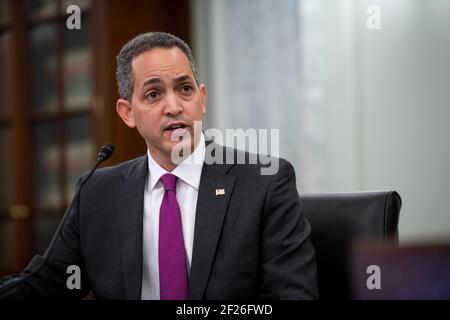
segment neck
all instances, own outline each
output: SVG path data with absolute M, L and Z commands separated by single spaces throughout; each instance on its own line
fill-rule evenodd
M 175 164 L 172 160 L 172 155 L 171 153 L 167 154 L 167 153 L 162 151 L 155 148 L 150 148 L 148 145 L 148 148 L 152 157 L 155 162 L 159 164 L 162 168 L 169 172 L 171 172 L 185 159 L 189 156 L 193 154 L 196 148 L 197 148 L 200 141 L 200 137 L 191 145 L 190 149 L 190 153 L 183 155 L 180 156 L 180 160 L 178 158 Z
M 156 152 L 150 148 L 150 153 L 155 162 L 159 164 L 162 168 L 169 172 L 172 172 L 177 166 L 177 164 L 174 164 L 171 160 L 170 154 L 169 156 L 168 156 L 159 152 Z

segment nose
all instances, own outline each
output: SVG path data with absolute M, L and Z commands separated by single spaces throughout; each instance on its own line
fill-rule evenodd
M 164 108 L 164 114 L 168 116 L 175 115 L 181 113 L 183 109 L 181 105 L 177 99 L 175 94 L 173 93 L 168 93 L 166 96 Z

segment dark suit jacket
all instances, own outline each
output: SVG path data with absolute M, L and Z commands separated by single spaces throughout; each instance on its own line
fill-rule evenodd
M 315 253 L 309 238 L 310 226 L 302 212 L 302 204 L 296 188 L 294 169 L 289 162 L 279 158 L 279 171 L 276 175 L 266 176 L 260 174 L 261 164 L 204 164 L 198 194 L 193 251 L 190 276 L 190 299 L 240 299 L 257 298 L 280 299 L 308 299 L 317 297 Z M 144 189 L 148 173 L 147 155 L 112 167 L 99 169 L 83 187 L 79 195 L 75 199 L 67 220 L 47 259 L 36 256 L 22 274 L 13 276 L 4 281 L 3 292 L 7 287 L 8 293 L 3 298 L 66 297 L 83 298 L 91 289 L 97 299 L 140 299 L 142 286 L 143 208 Z M 66 284 L 69 275 L 66 271 L 68 265 L 78 265 L 81 269 L 81 289 L 68 290 Z M 216 196 L 215 189 L 225 189 L 225 195 Z M 237 151 L 233 150 L 236 159 Z

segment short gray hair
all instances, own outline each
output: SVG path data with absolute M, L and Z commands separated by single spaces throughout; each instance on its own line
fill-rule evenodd
M 137 36 L 124 45 L 117 56 L 117 65 L 116 76 L 119 94 L 121 98 L 130 101 L 133 93 L 134 79 L 132 67 L 132 62 L 133 58 L 146 51 L 156 48 L 168 48 L 177 47 L 184 52 L 190 63 L 197 84 L 199 83 L 197 70 L 193 56 L 189 47 L 183 40 L 171 34 L 162 32 L 148 32 Z

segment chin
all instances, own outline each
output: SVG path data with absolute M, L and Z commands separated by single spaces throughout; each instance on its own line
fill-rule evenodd
M 181 150 L 186 151 L 190 152 L 189 153 L 193 152 L 193 148 L 194 146 L 193 141 L 182 141 L 178 142 L 174 141 L 171 141 L 170 144 L 169 150 L 169 154 L 172 154 L 172 152 L 180 152 Z

